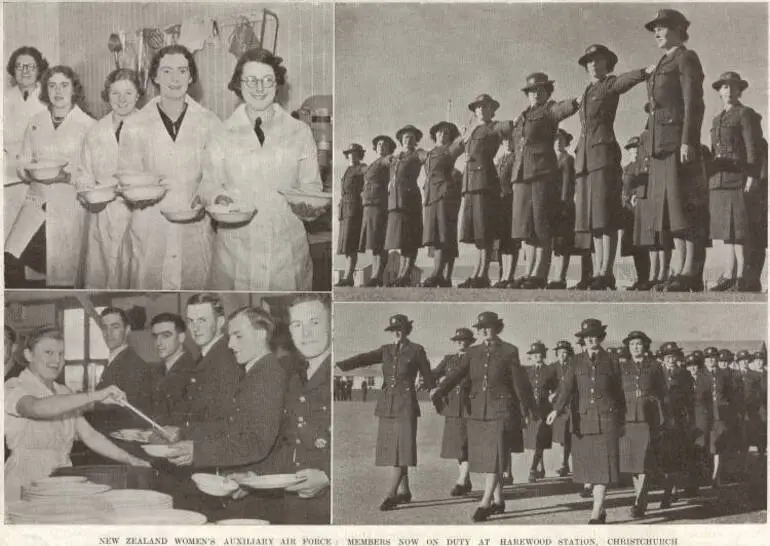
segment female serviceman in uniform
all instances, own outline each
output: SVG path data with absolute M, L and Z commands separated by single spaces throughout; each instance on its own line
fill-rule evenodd
M 589 523 L 602 524 L 606 522 L 605 499 L 607 485 L 619 481 L 619 438 L 623 429 L 626 406 L 620 364 L 600 345 L 606 336 L 606 327 L 598 319 L 588 318 L 581 323 L 581 329 L 575 335 L 585 341 L 586 351 L 572 358 L 572 364 L 568 368 L 552 412 L 548 416 L 547 423 L 552 424 L 558 415 L 566 410 L 570 402 L 573 407 L 573 478 L 576 482 L 593 484 L 593 506 Z
M 396 148 L 396 143 L 392 138 L 386 135 L 379 135 L 372 140 L 374 149 L 379 157 L 365 168 L 364 177 L 364 184 L 362 196 L 363 214 L 362 225 L 358 251 L 363 253 L 369 250 L 372 254 L 375 274 L 365 285 L 369 287 L 382 286 L 384 273 L 387 262 L 387 255 L 384 249 L 388 215 L 388 185 L 390 173 L 390 163 L 392 155 Z
M 561 477 L 567 477 L 570 473 L 569 459 L 571 452 L 572 439 L 570 430 L 571 422 L 570 416 L 572 411 L 566 411 L 557 417 L 552 426 L 553 434 L 553 440 L 563 446 L 563 456 L 561 466 L 556 473 Z M 553 349 L 557 357 L 557 361 L 550 365 L 555 369 L 557 380 L 557 390 L 549 396 L 549 401 L 552 403 L 558 395 L 568 368 L 570 364 L 570 359 L 574 356 L 574 351 L 571 344 L 565 340 L 560 340 Z
M 551 448 L 553 436 L 551 426 L 545 423 L 545 419 L 552 409 L 551 402 L 551 395 L 556 392 L 558 383 L 557 373 L 554 367 L 546 365 L 545 358 L 547 350 L 545 345 L 539 341 L 532 344 L 527 354 L 531 356 L 533 362 L 531 366 L 526 367 L 526 371 L 529 382 L 537 407 L 538 419 L 531 419 L 524 432 L 524 447 L 534 451 L 529 474 L 529 482 L 533 483 L 546 476 L 543 461 L 543 451 Z
M 530 418 L 537 416 L 534 400 L 525 374 L 519 362 L 518 348 L 501 340 L 499 334 L 503 328 L 503 322 L 495 312 L 482 312 L 474 326 L 480 333 L 483 342 L 469 348 L 457 366 L 431 396 L 433 401 L 440 408 L 442 398 L 463 381 L 468 382 L 471 411 L 467 422 L 470 471 L 485 473 L 484 491 L 479 505 L 473 513 L 472 520 L 478 522 L 487 520 L 491 515 L 505 512 L 505 506 L 502 496 L 501 476 L 511 452 L 523 452 L 522 430 Z
M 445 417 L 445 424 L 442 439 L 441 458 L 458 460 L 459 475 L 456 483 L 451 490 L 450 496 L 463 496 L 472 490 L 469 474 L 467 419 L 470 413 L 470 401 L 468 397 L 468 382 L 464 380 L 448 393 L 442 401 L 443 408 L 440 413 Z M 455 370 L 466 351 L 476 340 L 471 330 L 467 328 L 459 328 L 451 339 L 456 344 L 457 353 L 446 355 L 433 371 L 434 382 Z
M 394 343 L 384 345 L 370 352 L 360 354 L 337 363 L 339 369 L 347 371 L 364 366 L 382 363 L 383 389 L 374 413 L 379 419 L 375 464 L 379 466 L 387 466 L 392 468 L 387 496 L 379 508 L 384 511 L 394 509 L 398 504 L 411 502 L 412 494 L 409 487 L 408 467 L 417 465 L 417 418 L 421 415 L 415 390 L 415 381 L 418 371 L 424 382 L 425 388 L 430 389 L 433 384 L 433 375 L 424 348 L 408 339 L 413 323 L 403 313 L 391 316 L 385 331 L 393 333 Z
M 353 277 L 356 268 L 363 213 L 362 195 L 366 165 L 362 162 L 365 152 L 360 144 L 354 143 L 342 153 L 350 164 L 343 175 L 341 183 L 341 196 L 339 208 L 339 236 L 337 253 L 346 257 L 346 269 L 336 286 L 341 287 L 354 286 Z
M 491 288 L 514 288 L 515 274 L 521 245 L 519 241 L 511 240 L 512 204 L 511 179 L 513 166 L 515 159 L 513 152 L 512 142 L 510 136 L 504 136 L 502 143 L 503 153 L 496 162 L 497 173 L 501 188 L 501 196 L 498 231 L 496 239 L 498 243 L 497 253 L 500 266 L 500 278 Z

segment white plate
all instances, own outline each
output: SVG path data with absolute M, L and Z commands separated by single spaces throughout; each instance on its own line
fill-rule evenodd
M 306 478 L 299 478 L 294 474 L 285 474 L 259 475 L 254 474 L 250 475 L 237 477 L 237 482 L 253 489 L 282 489 L 286 487 L 300 483 Z
M 216 496 L 220 497 L 229 495 L 238 489 L 238 483 L 229 478 L 212 474 L 196 473 L 191 476 L 198 489 L 207 494 L 212 496 Z
M 26 487 L 22 487 L 21 495 L 23 500 L 47 499 L 56 498 L 75 498 L 88 497 L 109 491 L 112 488 L 108 485 L 92 483 L 65 483 L 60 485 L 38 487 L 32 486 Z
M 120 490 L 114 490 L 104 493 L 105 494 L 101 497 L 116 509 L 121 509 L 127 507 L 164 508 L 170 509 L 173 505 L 173 500 L 171 496 L 167 494 L 150 490 L 128 489 L 122 489 Z
M 152 429 L 122 429 L 110 433 L 110 436 L 117 439 L 127 441 L 143 443 L 148 443 L 152 434 Z
M 89 480 L 84 476 L 52 476 L 31 482 L 32 487 L 42 487 L 59 486 L 62 484 L 85 483 Z
M 129 524 L 144 525 L 201 525 L 207 522 L 206 516 L 200 513 L 192 511 L 175 509 L 164 509 L 162 510 L 133 510 L 117 512 L 109 516 L 109 522 L 113 524 L 125 525 Z
M 168 445 L 160 444 L 144 444 L 146 445 L 141 445 L 142 449 L 148 454 L 154 457 L 167 457 L 171 455 L 173 451 Z

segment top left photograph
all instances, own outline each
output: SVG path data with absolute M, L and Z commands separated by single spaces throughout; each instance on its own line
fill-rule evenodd
M 226 3 L 24 3 L 5 3 L 3 10 L 4 72 L 3 179 L 5 288 L 54 288 L 140 290 L 330 291 L 331 287 L 331 246 L 333 82 L 333 5 Z

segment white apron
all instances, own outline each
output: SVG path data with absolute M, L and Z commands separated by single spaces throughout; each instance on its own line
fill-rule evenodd
M 12 229 L 7 235 L 6 244 L 16 228 L 26 226 L 25 218 L 39 216 L 39 204 L 41 199 L 46 202 L 45 223 L 46 249 L 46 286 L 75 286 L 80 265 L 85 214 L 85 210 L 77 199 L 75 186 L 71 183 L 41 184 L 33 182 L 29 184 L 25 201 Z M 49 111 L 45 110 L 33 116 L 26 130 L 21 153 L 22 161 L 53 159 L 64 159 L 70 163 L 64 169 L 74 177 L 78 172 L 82 146 L 86 132 L 96 122 L 76 105 L 69 113 L 59 127 L 55 130 Z
M 88 207 L 88 228 L 85 258 L 84 287 L 90 289 L 104 288 L 111 289 L 128 289 L 129 262 L 124 259 L 130 255 L 118 257 L 126 236 L 131 215 L 131 211 L 122 197 L 118 196 L 115 200 L 104 206 Z M 115 136 L 111 112 L 97 122 L 88 132 L 84 142 L 80 176 L 77 181 L 78 186 L 88 187 L 117 182 L 113 176 L 118 170 L 118 143 Z
M 161 214 L 161 209 L 188 208 L 197 193 L 201 178 L 204 151 L 213 132 L 221 128 L 221 121 L 212 113 L 187 96 L 188 108 L 175 142 L 165 127 L 158 111 L 159 97 L 153 99 L 138 113 L 127 120 L 121 132 L 119 164 L 120 170 L 147 171 L 165 176 L 170 189 L 162 200 L 150 206 L 135 209 L 129 224 L 128 236 L 121 250 L 121 260 L 130 262 L 129 288 L 151 290 L 204 289 L 210 268 L 213 231 L 208 217 L 195 223 L 183 224 L 169 222 Z
M 322 191 L 316 147 L 310 127 L 288 115 L 279 105 L 273 104 L 274 118 L 264 125 L 265 145 L 260 145 L 243 105 L 239 106 L 225 124 L 225 128 L 213 139 L 206 155 L 201 197 L 205 203 L 213 203 L 219 194 L 233 195 L 236 201 L 256 207 L 258 211 L 250 223 L 239 227 L 218 226 L 216 235 L 209 288 L 219 290 L 274 290 L 299 291 L 312 289 L 313 268 L 304 224 L 291 210 L 285 198 L 277 191 L 283 189 L 302 189 L 310 191 Z
M 58 394 L 71 394 L 70 390 L 63 385 L 55 384 L 53 393 L 29 369 L 25 369 L 18 377 L 8 380 L 5 384 L 5 438 L 11 453 L 5 464 L 5 503 L 20 499 L 21 487 L 29 484 L 33 481 L 48 477 L 56 467 L 72 466 L 70 455 L 71 449 L 76 437 L 76 421 L 79 417 L 79 412 L 71 412 L 56 419 L 40 420 L 29 419 L 19 415 L 16 409 L 19 400 L 26 396 L 43 398 Z

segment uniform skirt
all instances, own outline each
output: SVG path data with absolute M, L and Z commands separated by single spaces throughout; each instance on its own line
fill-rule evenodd
M 465 418 L 455 417 L 446 417 L 442 439 L 442 443 L 440 457 L 446 459 L 452 459 L 462 461 L 468 460 L 468 440 L 467 423 Z
M 403 256 L 408 257 L 415 257 L 422 243 L 422 230 L 423 232 L 421 204 L 417 203 L 417 205 L 407 209 L 392 210 L 388 212 L 385 245 L 385 250 L 400 250 Z
M 630 256 L 635 254 L 639 249 L 634 246 L 634 229 L 635 215 L 633 209 L 625 207 L 621 207 L 618 212 L 618 228 L 622 230 L 622 235 L 620 243 L 620 252 L 621 256 Z
M 633 246 L 638 249 L 657 250 L 670 249 L 674 245 L 670 232 L 656 233 L 655 224 L 655 202 L 648 198 L 641 198 L 636 201 L 634 209 L 633 238 Z
M 555 180 L 554 175 L 548 175 L 541 178 L 526 182 L 512 184 L 513 191 L 511 234 L 511 238 L 516 240 L 546 242 L 551 236 L 552 215 L 554 217 L 554 200 Z
M 358 252 L 362 252 L 370 251 L 375 254 L 381 254 L 384 249 L 388 218 L 388 213 L 385 206 L 378 206 L 368 205 L 364 207 L 359 243 Z
M 555 213 L 552 219 L 553 252 L 559 256 L 566 256 L 584 254 L 590 254 L 591 237 L 587 237 L 588 243 L 576 244 L 575 223 L 575 207 L 574 202 L 562 203 L 558 201 L 554 201 L 554 207 Z M 587 244 L 588 248 L 584 248 Z
M 616 231 L 620 226 L 618 216 L 622 205 L 621 190 L 622 186 L 620 169 L 614 166 L 610 166 L 576 177 L 575 196 L 575 231 L 588 233 Z M 584 241 L 585 237 L 579 240 Z
M 570 418 L 569 412 L 558 414 L 552 426 L 552 431 L 553 441 L 562 445 L 571 441 Z
M 345 218 L 340 221 L 338 239 L 337 254 L 344 255 L 357 254 L 361 235 L 362 219 L 362 214 L 356 214 Z
M 474 192 L 465 194 L 463 198 L 464 202 L 460 231 L 460 242 L 474 244 L 479 248 L 487 247 L 497 238 L 499 231 L 499 196 L 490 192 Z
M 502 473 L 512 452 L 522 452 L 523 443 L 521 430 L 512 430 L 503 419 L 487 421 L 468 419 L 467 424 L 469 451 L 468 456 L 470 472 L 483 473 Z
M 440 199 L 424 207 L 424 226 L 422 242 L 423 246 L 430 246 L 447 252 L 446 258 L 458 256 L 458 245 L 457 230 L 459 206 L 459 202 L 446 199 Z
M 519 250 L 521 245 L 520 242 L 511 238 L 511 233 L 513 213 L 512 211 L 513 201 L 513 196 L 511 192 L 503 196 L 500 201 L 499 226 L 498 236 L 499 244 L 499 254 L 508 254 L 510 255 Z
M 624 473 L 631 473 L 635 474 L 648 472 L 657 468 L 657 431 L 653 431 L 647 422 L 631 422 L 625 424 L 625 434 L 619 439 L 620 459 L 620 471 Z
M 708 224 L 708 194 L 705 168 L 702 159 L 697 159 L 683 166 L 680 164 L 678 151 L 661 158 L 653 157 L 650 162 L 649 185 L 649 198 L 652 202 L 653 225 L 656 232 L 668 232 L 680 235 L 692 240 L 709 237 L 706 228 Z
M 579 483 L 604 484 L 604 485 L 616 483 L 619 479 L 619 425 L 612 419 L 601 416 L 600 421 L 601 433 L 591 434 L 574 433 L 572 438 L 573 480 Z
M 417 422 L 417 416 L 400 418 L 384 417 L 379 417 L 378 432 L 376 445 L 375 466 L 417 466 L 417 448 L 416 444 Z
M 531 420 L 524 430 L 523 435 L 524 448 L 532 450 L 539 449 L 543 450 L 552 448 L 553 431 L 552 427 L 546 424 L 544 420 Z
M 747 206 L 744 192 L 742 188 L 734 189 L 716 189 L 709 192 L 710 227 L 709 232 L 711 239 L 723 241 L 729 243 L 746 243 L 750 232 Z

